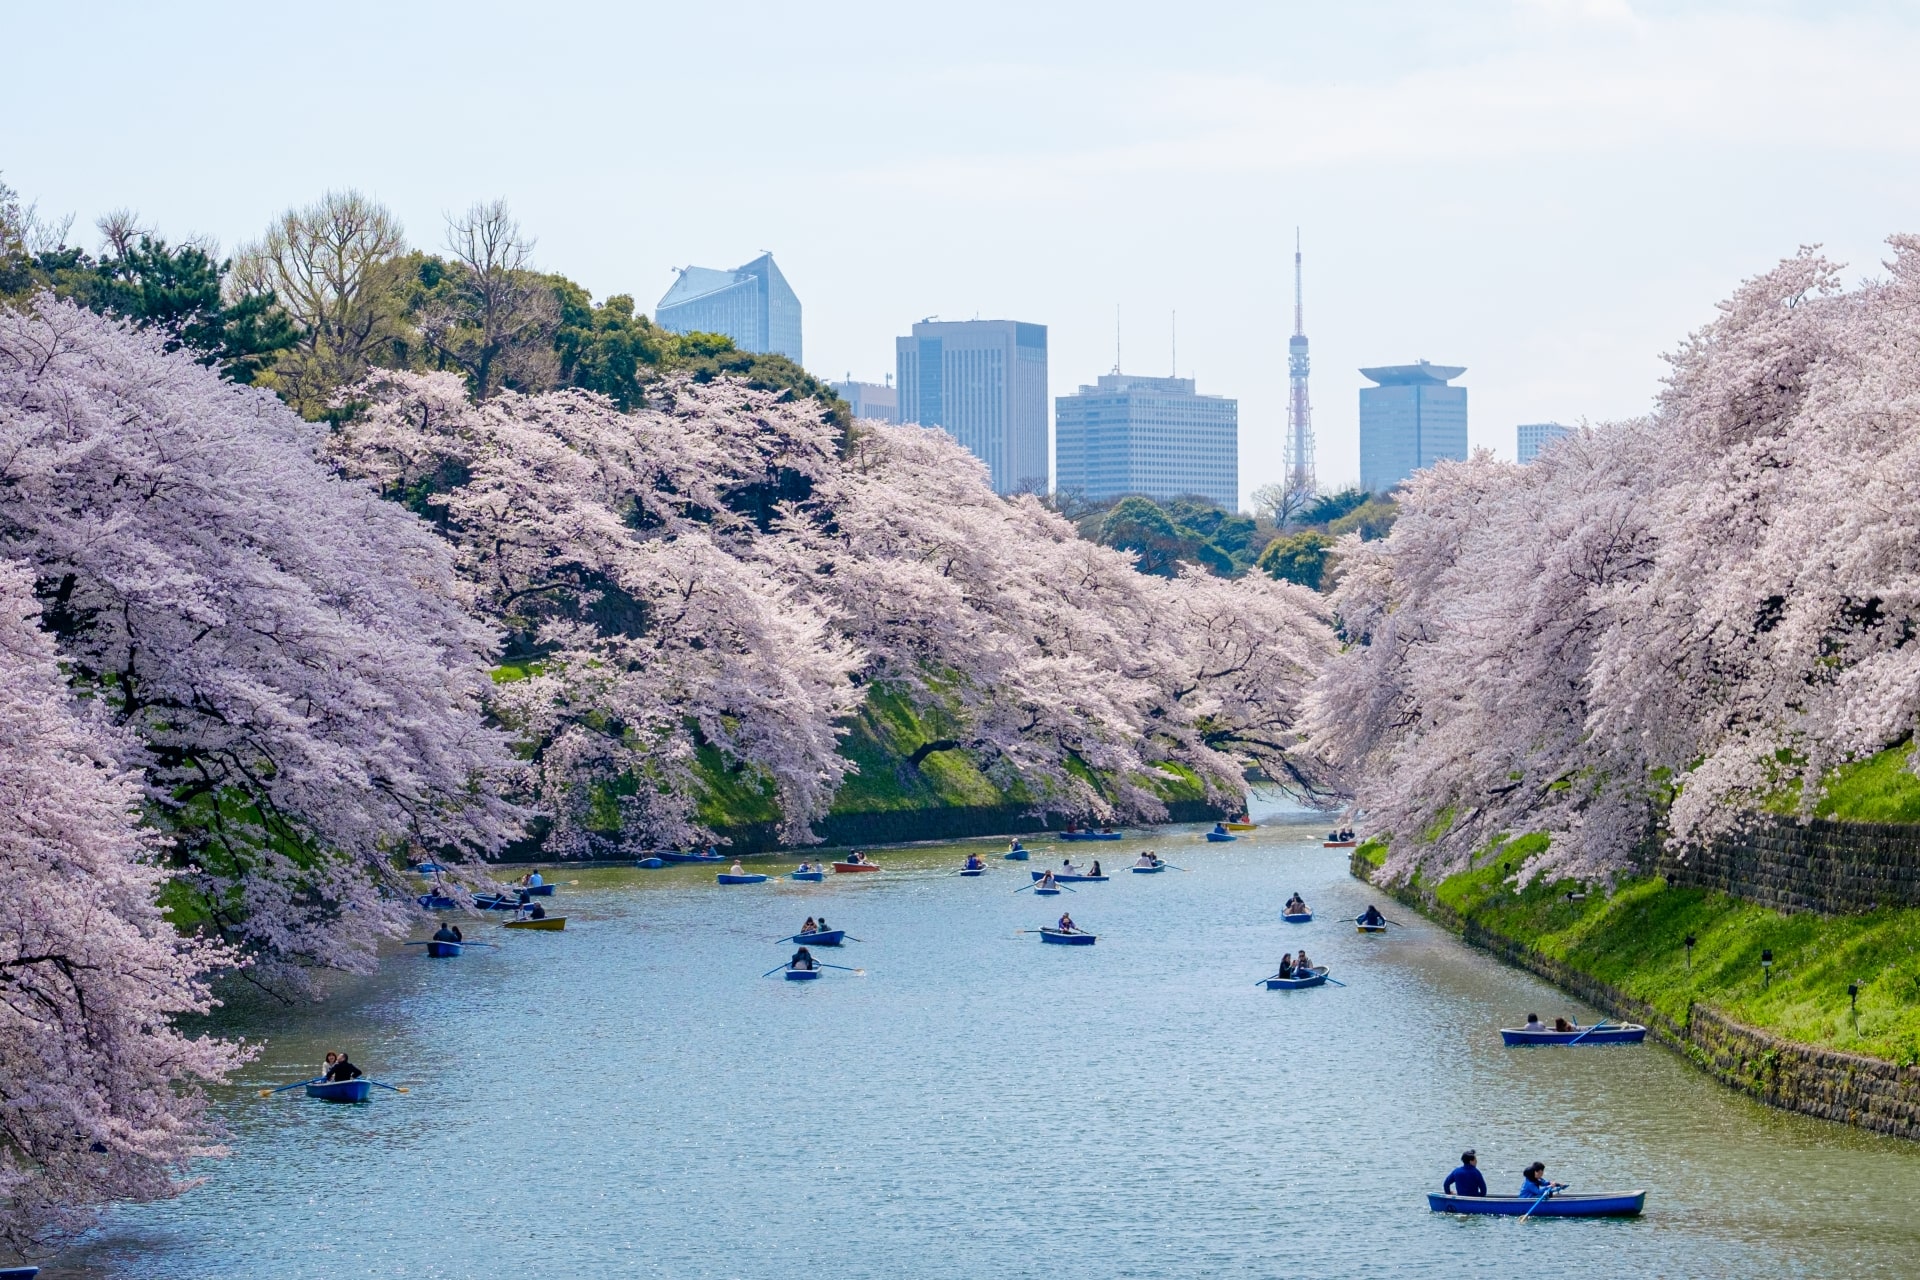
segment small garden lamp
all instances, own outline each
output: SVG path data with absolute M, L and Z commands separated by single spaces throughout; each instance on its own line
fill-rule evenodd
M 1847 990 L 1850 1001 L 1850 1012 L 1857 1021 L 1857 1000 L 1859 992 L 1859 984 L 1856 980 L 1850 982 Z
M 1770 972 L 1773 962 L 1773 952 L 1769 949 L 1763 949 L 1761 956 L 1761 962 L 1763 969 L 1763 986 L 1770 984 Z
M 1697 938 L 1694 934 L 1690 933 L 1685 936 L 1683 941 L 1686 953 L 1686 967 L 1690 972 L 1691 964 L 1691 954 L 1697 942 Z

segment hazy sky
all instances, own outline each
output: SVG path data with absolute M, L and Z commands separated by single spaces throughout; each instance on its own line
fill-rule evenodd
M 1048 324 L 1056 395 L 1112 368 L 1117 304 L 1128 371 L 1169 369 L 1169 313 L 1178 310 L 1179 371 L 1241 401 L 1242 491 L 1280 475 L 1294 226 L 1303 228 L 1321 481 L 1357 478 L 1357 366 L 1425 359 L 1466 366 L 1473 440 L 1511 457 L 1517 422 L 1625 417 L 1647 407 L 1669 350 L 1741 279 L 1814 242 L 1862 275 L 1878 273 L 1886 234 L 1920 227 L 1920 7 L 1910 4 L 1664 4 L 1601 0 L 1369 3 L 687 3 L 386 3 L 11 6 L 2 21 L 12 53 L 0 89 L 0 174 L 27 197 L 86 226 L 105 209 L 130 205 L 175 238 L 197 231 L 232 247 L 329 187 L 357 186 L 392 206 L 417 244 L 439 246 L 445 212 L 504 195 L 539 241 L 538 261 L 602 295 L 629 292 L 649 311 L 682 263 L 729 268 L 770 248 L 803 301 L 809 369 L 876 380 L 892 369 L 892 340 L 918 318 L 1008 317 Z

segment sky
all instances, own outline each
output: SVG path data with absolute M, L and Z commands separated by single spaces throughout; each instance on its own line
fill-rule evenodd
M 1053 393 L 1066 394 L 1116 365 L 1129 372 L 1155 374 L 1176 371 L 1240 402 L 1242 494 L 1282 476 L 1294 229 L 1302 236 L 1319 478 L 1324 488 L 1357 480 L 1358 367 L 1425 359 L 1467 367 L 1472 443 L 1512 457 L 1517 423 L 1607 421 L 1647 411 L 1672 351 L 1742 279 L 1816 243 L 1858 278 L 1880 274 L 1886 235 L 1920 228 L 1920 5 L 1883 3 L 1655 3 L 1638 0 L 1482 0 L 1470 3 L 1094 3 L 630 2 L 230 4 L 13 6 L 4 21 L 15 54 L 0 85 L 0 178 L 52 215 L 74 213 L 79 240 L 105 210 L 128 206 L 175 240 L 194 233 L 237 248 L 284 208 L 351 186 L 388 204 L 420 247 L 439 247 L 448 214 L 499 195 L 537 238 L 536 265 L 651 309 L 683 264 L 730 268 L 770 249 L 804 304 L 806 366 L 820 377 L 879 380 L 893 369 L 893 339 L 919 318 L 1014 318 L 1048 325 Z

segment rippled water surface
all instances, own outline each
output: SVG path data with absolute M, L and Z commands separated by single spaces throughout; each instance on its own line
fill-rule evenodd
M 1115 878 L 1048 902 L 1023 891 L 1027 867 L 998 861 L 978 880 L 951 874 L 965 845 L 885 851 L 881 875 L 720 889 L 708 869 L 563 871 L 564 934 L 507 933 L 488 921 L 468 928 L 503 945 L 442 962 L 407 953 L 318 1010 L 236 1012 L 233 1029 L 271 1042 L 245 1084 L 298 1080 L 333 1045 L 409 1092 L 355 1108 L 227 1090 L 235 1154 L 179 1201 L 121 1211 L 44 1276 L 475 1277 L 1005 1277 L 1068 1273 L 1089 1277 L 1448 1276 L 1910 1276 L 1920 1272 L 1920 1149 L 1761 1109 L 1653 1047 L 1507 1051 L 1494 1030 L 1528 1012 L 1590 1011 L 1399 911 L 1405 931 L 1365 937 L 1332 922 L 1358 913 L 1368 894 L 1309 825 L 1278 820 L 1234 844 L 1206 845 L 1191 828 L 1071 849 L 1121 868 L 1148 843 L 1190 871 Z M 1467 1220 L 1429 1214 L 1424 1199 L 1470 1144 L 1499 1193 L 1536 1157 L 1577 1190 L 1647 1188 L 1648 1214 L 1631 1222 Z M 865 969 L 802 985 L 758 976 L 791 950 L 773 940 L 820 912 L 864 940 L 825 958 Z M 1305 947 L 1350 986 L 1288 993 L 1256 987 L 1284 947 Z M 1063 903 L 1100 941 L 1092 948 L 1054 948 L 1015 931 L 1048 922 Z M 1277 907 L 1297 887 L 1322 917 L 1307 927 L 1280 924 Z

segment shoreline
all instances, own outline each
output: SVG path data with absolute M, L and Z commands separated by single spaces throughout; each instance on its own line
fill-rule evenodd
M 1920 1065 L 1902 1066 L 1888 1060 L 1805 1044 L 1738 1021 L 1704 1001 L 1689 1000 L 1684 1017 L 1676 1020 L 1649 1003 L 1453 909 L 1428 890 L 1407 884 L 1376 884 L 1370 876 L 1376 865 L 1357 848 L 1350 857 L 1350 874 L 1475 947 L 1536 976 L 1613 1017 L 1645 1024 L 1649 1037 L 1718 1081 L 1772 1107 L 1912 1141 L 1920 1141 Z

